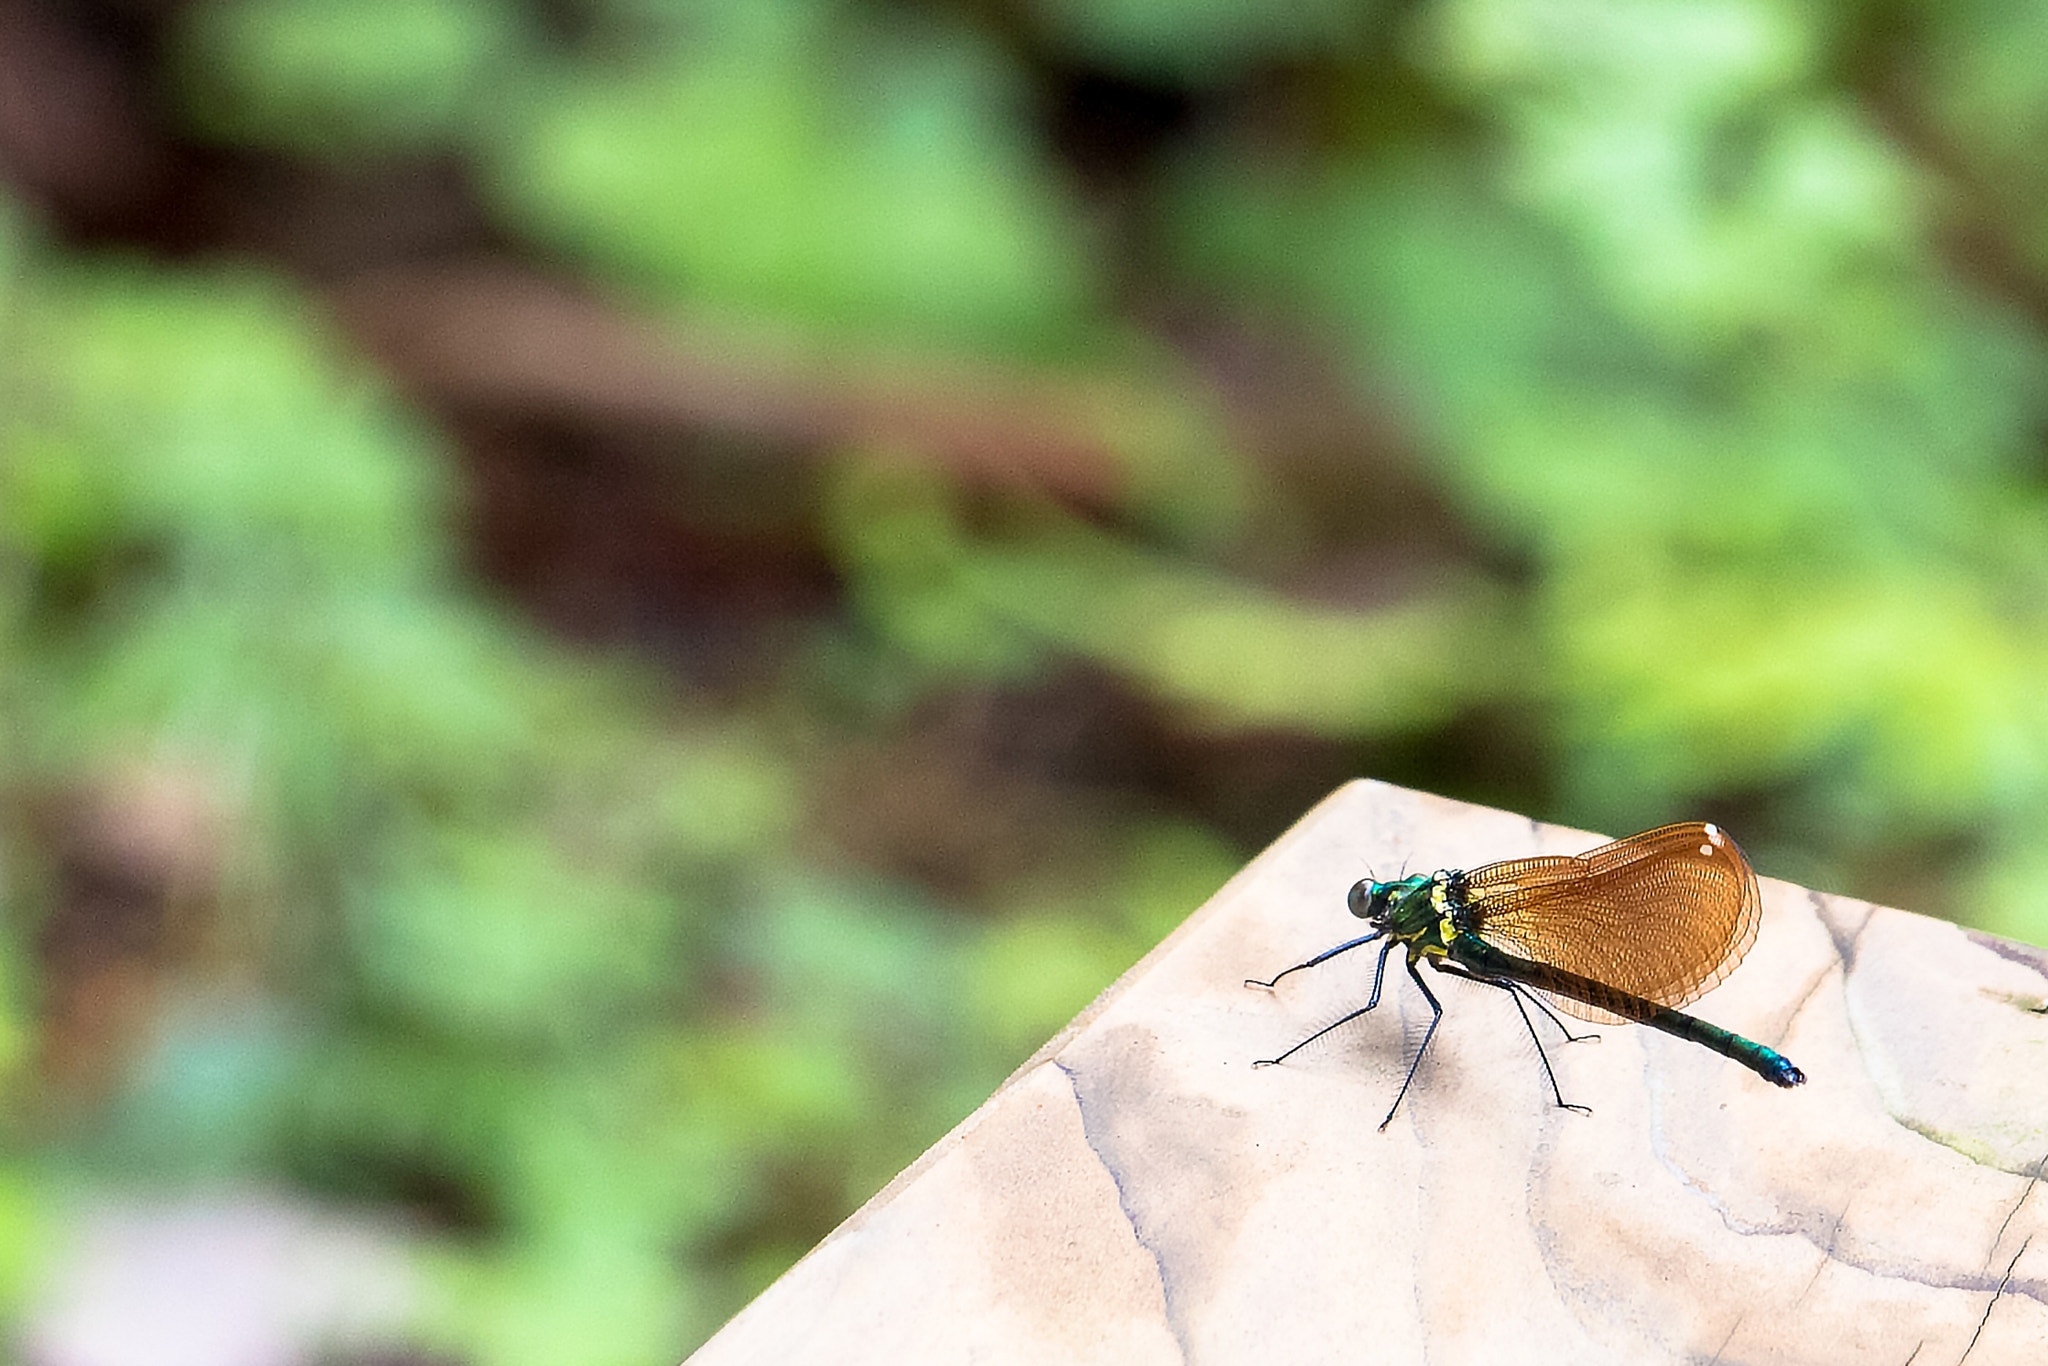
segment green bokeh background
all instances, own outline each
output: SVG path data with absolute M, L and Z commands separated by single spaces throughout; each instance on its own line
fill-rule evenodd
M 1765 872 L 2048 940 L 2048 18 L 2034 4 L 1715 0 L 214 0 L 176 5 L 50 4 L 39 24 L 102 52 L 152 174 L 109 186 L 0 148 L 0 1084 L 0 1303 L 31 1313 L 40 1266 L 81 1194 L 247 1185 L 394 1215 L 416 1230 L 425 1286 L 411 1347 L 480 1366 L 673 1362 L 901 1167 L 1326 789 L 1365 773 L 1617 834 L 1690 815 L 1730 825 Z M 449 302 L 525 284 L 564 320 L 538 356 Z M 671 368 L 638 379 L 583 344 L 614 325 Z M 420 317 L 439 327 L 435 367 L 378 339 Z

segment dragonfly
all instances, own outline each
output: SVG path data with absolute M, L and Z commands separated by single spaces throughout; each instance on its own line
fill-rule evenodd
M 1558 1107 L 1581 1113 L 1591 1110 L 1565 1101 L 1525 1001 L 1546 1015 L 1570 1043 L 1597 1036 L 1573 1033 L 1549 1006 L 1594 1023 L 1639 1023 L 1711 1049 L 1785 1089 L 1803 1084 L 1806 1075 L 1782 1053 L 1680 1011 L 1731 973 L 1756 938 L 1762 904 L 1753 868 L 1733 839 L 1713 823 L 1684 822 L 1639 833 L 1578 855 L 1528 857 L 1386 881 L 1362 879 L 1347 894 L 1350 913 L 1371 923 L 1371 930 L 1278 973 L 1271 980 L 1247 979 L 1246 986 L 1273 990 L 1282 979 L 1365 945 L 1383 941 L 1368 1002 L 1255 1067 L 1277 1065 L 1302 1048 L 1377 1007 L 1391 954 L 1404 949 L 1406 970 L 1432 1009 L 1432 1020 L 1380 1130 L 1392 1122 L 1443 1017 L 1443 1007 L 1417 969 L 1425 960 L 1433 970 L 1505 991 L 1514 1002 L 1533 1040 Z

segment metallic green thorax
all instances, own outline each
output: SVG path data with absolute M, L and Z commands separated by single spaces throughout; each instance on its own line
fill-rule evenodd
M 1468 933 L 1462 925 L 1462 898 L 1456 894 L 1454 872 L 1430 875 L 1418 874 L 1390 882 L 1363 880 L 1352 886 L 1348 896 L 1349 910 L 1406 947 L 1410 964 L 1426 958 L 1454 957 L 1453 947 L 1458 939 Z

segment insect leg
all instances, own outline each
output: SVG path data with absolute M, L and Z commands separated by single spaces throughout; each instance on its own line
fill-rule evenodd
M 1385 971 L 1389 953 L 1395 945 L 1391 940 L 1381 953 L 1376 966 L 1373 987 L 1366 1009 L 1369 1010 L 1377 1006 L 1381 997 Z
M 1564 1101 L 1551 1064 L 1523 1002 L 1524 996 L 1529 995 L 1528 990 L 1510 979 L 1481 976 L 1454 964 L 1433 960 L 1432 966 L 1441 971 L 1506 991 L 1514 1002 L 1537 1049 L 1558 1106 L 1580 1114 L 1591 1114 L 1590 1108 Z M 1567 1041 L 1574 1041 L 1578 1038 L 1598 1038 L 1594 1035 L 1573 1036 L 1539 999 L 1536 1003 L 1564 1031 Z
M 1267 989 L 1273 989 L 1279 980 L 1294 972 L 1318 965 L 1346 951 L 1377 940 L 1388 932 L 1384 929 L 1380 929 L 1325 951 L 1305 961 L 1285 969 L 1271 980 L 1245 979 L 1245 986 Z M 1378 994 L 1376 990 L 1373 998 L 1376 1003 Z M 1382 954 L 1382 966 L 1385 960 Z
M 1564 1101 L 1552 1066 L 1523 1004 L 1523 998 L 1526 993 L 1511 985 L 1507 988 L 1522 1017 L 1536 1047 L 1547 1077 L 1552 1087 L 1555 1101 L 1559 1107 L 1583 1115 L 1591 1115 L 1591 1107 Z M 1573 1036 L 1566 1032 L 1567 1041 L 1573 1041 Z M 1546 1014 L 1551 1013 L 1539 1003 L 1539 1008 L 1544 1009 Z
M 1433 1011 L 1433 1018 L 1394 1102 L 1378 1129 L 1383 1132 L 1392 1119 L 1407 1091 L 1440 1022 L 1443 1012 L 1441 1005 L 1417 971 L 1415 961 L 1411 958 L 1406 965 L 1408 973 L 1426 998 Z
M 1462 976 L 1483 984 L 1506 987 L 1533 1004 L 1558 1027 L 1566 1042 L 1599 1041 L 1600 1035 L 1592 1032 L 1573 1034 L 1568 1025 L 1528 986 L 1511 978 L 1482 976 L 1447 962 L 1432 962 L 1438 970 Z
M 1255 1060 L 1252 1066 L 1260 1067 L 1278 1064 L 1300 1049 L 1347 1023 L 1374 1009 L 1380 1000 L 1380 987 L 1388 957 L 1399 941 L 1389 940 L 1382 949 L 1375 976 L 1374 990 L 1367 1004 L 1349 1013 L 1298 1042 L 1274 1058 Z M 1354 947 L 1363 940 L 1342 947 Z
M 1601 1035 L 1591 1032 L 1574 1035 L 1567 1024 L 1538 995 L 1522 984 L 1510 982 L 1516 992 L 1527 999 L 1529 1003 L 1534 1005 L 1558 1027 L 1566 1042 L 1598 1041 Z

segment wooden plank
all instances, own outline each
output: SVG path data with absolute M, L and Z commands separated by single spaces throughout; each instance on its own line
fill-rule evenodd
M 2040 1363 L 2048 1358 L 2048 956 L 1934 920 L 1764 880 L 1764 928 L 1743 966 L 1691 1009 L 1790 1055 L 1811 1080 L 1788 1092 L 1701 1048 L 1640 1027 L 1603 1027 L 1601 1042 L 1549 1048 L 1567 1099 L 1593 1107 L 1582 1117 L 1554 1106 L 1528 1034 L 1504 993 L 1430 975 L 1447 1015 L 1414 1086 L 1386 1132 L 1376 1130 L 1428 1020 L 1427 1004 L 1395 970 L 1379 1010 L 1272 1068 L 1250 1067 L 1365 1000 L 1375 955 L 1363 951 L 1290 977 L 1273 993 L 1243 987 L 1359 932 L 1343 894 L 1358 877 L 1592 848 L 1601 838 L 1377 783 L 1355 782 L 1325 800 L 1009 1079 L 999 1091 L 706 1344 L 693 1362 L 1085 1362 L 1776 1363 Z

